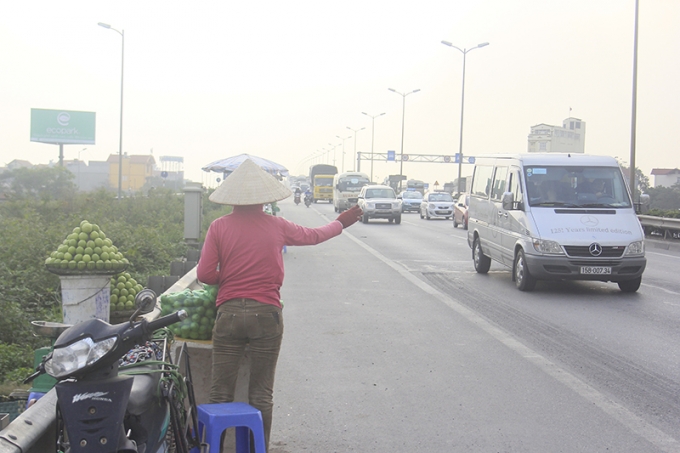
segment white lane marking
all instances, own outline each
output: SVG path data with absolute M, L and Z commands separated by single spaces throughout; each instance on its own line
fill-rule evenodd
M 662 291 L 668 294 L 675 296 L 680 296 L 680 292 L 672 291 L 667 289 L 656 285 L 649 284 L 643 283 L 640 285 Z M 662 300 L 661 302 L 667 305 L 675 307 L 680 307 L 680 304 L 676 303 L 674 303 Z
M 653 251 L 647 250 L 644 252 L 647 254 L 651 254 L 658 255 L 670 258 L 673 258 L 680 259 L 680 256 L 675 255 L 666 253 L 662 253 L 657 251 Z
M 403 277 L 428 294 L 436 298 L 518 354 L 536 366 L 550 376 L 560 382 L 592 403 L 637 435 L 647 440 L 662 451 L 670 453 L 680 453 L 680 443 L 674 438 L 655 427 L 620 404 L 607 397 L 582 380 L 512 337 L 457 301 L 416 277 L 400 265 L 366 244 L 347 231 L 343 231 L 343 236 L 348 238 L 399 273 Z

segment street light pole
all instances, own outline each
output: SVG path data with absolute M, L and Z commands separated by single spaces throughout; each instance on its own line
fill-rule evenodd
M 403 100 L 402 111 L 402 130 L 401 139 L 400 162 L 400 176 L 399 187 L 401 188 L 402 184 L 401 177 L 403 177 L 403 155 L 404 135 L 405 113 L 405 102 L 406 96 L 420 91 L 420 89 L 416 89 L 410 92 L 406 93 L 402 93 L 392 88 L 388 88 L 388 90 L 396 93 L 402 96 Z
M 341 144 L 334 145 L 331 143 L 329 143 L 329 146 L 332 146 L 333 154 L 333 166 L 336 166 L 336 153 L 335 151 L 336 147 L 340 145 Z
M 87 150 L 87 148 L 82 148 L 78 153 L 78 167 L 77 182 L 78 190 L 81 190 L 81 181 L 80 174 L 81 166 L 80 153 L 83 151 Z
M 372 130 L 371 151 L 371 161 L 370 180 L 372 183 L 373 179 L 373 163 L 374 143 L 374 122 L 375 118 L 386 114 L 384 112 L 377 115 L 370 115 L 366 112 L 362 112 L 362 114 L 366 115 L 372 119 Z
M 324 155 L 326 156 L 325 161 L 326 164 L 328 164 L 329 158 L 329 154 L 330 150 L 325 148 L 321 148 L 322 153 L 320 156 L 320 162 L 323 162 L 324 156 Z
M 463 126 L 464 104 L 465 80 L 466 56 L 468 52 L 489 45 L 488 42 L 481 43 L 474 47 L 469 49 L 461 49 L 447 41 L 441 41 L 441 43 L 448 46 L 456 49 L 463 54 L 462 86 L 461 103 L 460 128 L 458 162 L 458 193 L 464 192 L 465 186 L 461 189 L 463 150 Z
M 351 136 L 347 137 L 343 137 L 337 136 L 336 137 L 342 140 L 343 151 L 342 152 L 342 169 L 341 173 L 344 173 L 345 152 L 345 140 L 351 138 Z
M 634 208 L 637 212 L 640 207 L 635 207 L 636 191 L 637 190 L 635 161 L 636 155 L 636 123 L 637 101 L 637 71 L 638 49 L 638 12 L 639 2 L 636 0 L 635 5 L 634 45 L 633 54 L 633 75 L 632 98 L 631 134 L 630 148 L 629 187 Z
M 365 129 L 365 127 L 363 127 L 359 129 L 353 129 L 349 127 L 346 128 L 354 132 L 354 159 L 353 170 L 351 171 L 359 171 L 357 167 L 358 167 L 358 162 L 356 148 L 356 140 L 357 132 Z M 354 166 L 357 165 L 356 167 Z
M 121 78 L 120 111 L 119 143 L 119 163 L 118 186 L 118 200 L 121 200 L 122 182 L 122 160 L 123 126 L 123 103 L 124 69 L 124 30 L 119 31 L 119 30 L 113 28 L 108 24 L 100 22 L 98 25 L 104 28 L 112 30 L 121 35 L 122 39 L 121 62 Z

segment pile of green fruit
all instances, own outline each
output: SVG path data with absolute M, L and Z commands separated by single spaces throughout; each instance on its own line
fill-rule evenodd
M 130 276 L 129 272 L 124 272 L 112 277 L 110 283 L 111 290 L 110 299 L 110 311 L 134 310 L 135 308 L 134 302 L 136 294 L 143 289 L 143 286 Z
M 203 289 L 199 290 L 194 290 L 186 289 L 180 292 L 161 295 L 161 316 L 173 313 L 183 308 L 189 316 L 181 322 L 173 324 L 169 328 L 175 335 L 186 339 L 203 340 L 210 340 L 212 335 L 212 331 L 216 316 L 216 309 L 215 304 L 218 286 L 204 285 Z
M 47 269 L 58 274 L 72 274 L 113 273 L 122 271 L 128 266 L 129 262 L 100 228 L 97 224 L 93 224 L 84 219 L 48 257 L 45 262 Z

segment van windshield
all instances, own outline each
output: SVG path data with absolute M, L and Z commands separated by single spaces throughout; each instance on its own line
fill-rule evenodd
M 342 178 L 338 179 L 337 187 L 339 191 L 344 192 L 346 191 L 351 192 L 359 192 L 363 186 L 368 185 L 370 182 L 368 178 L 355 176 L 351 177 Z
M 626 184 L 619 167 L 589 167 L 567 166 L 530 166 L 524 168 L 526 181 L 529 204 L 534 207 L 553 207 L 557 206 L 570 207 L 595 207 L 618 208 L 630 208 L 631 204 Z

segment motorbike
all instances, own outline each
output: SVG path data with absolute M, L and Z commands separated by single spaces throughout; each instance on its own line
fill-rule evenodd
M 128 322 L 112 325 L 102 320 L 93 318 L 71 326 L 61 324 L 63 330 L 54 343 L 53 349 L 36 368 L 36 372 L 23 381 L 27 383 L 45 372 L 56 379 L 57 407 L 57 438 L 56 451 L 66 453 L 153 453 L 169 452 L 188 453 L 191 449 L 200 445 L 196 436 L 198 424 L 187 354 L 183 349 L 186 369 L 185 376 L 181 376 L 170 360 L 168 326 L 187 318 L 187 311 L 181 310 L 152 321 L 134 321 L 139 313 L 151 311 L 156 302 L 155 292 L 144 288 L 135 298 L 136 310 Z M 189 409 L 184 403 L 189 397 Z
M 299 193 L 296 193 L 294 196 L 294 201 L 296 205 L 300 205 L 299 204 L 301 200 L 301 197 Z
M 307 208 L 309 208 L 312 202 L 312 198 L 311 194 L 307 194 L 306 193 L 304 202 Z

